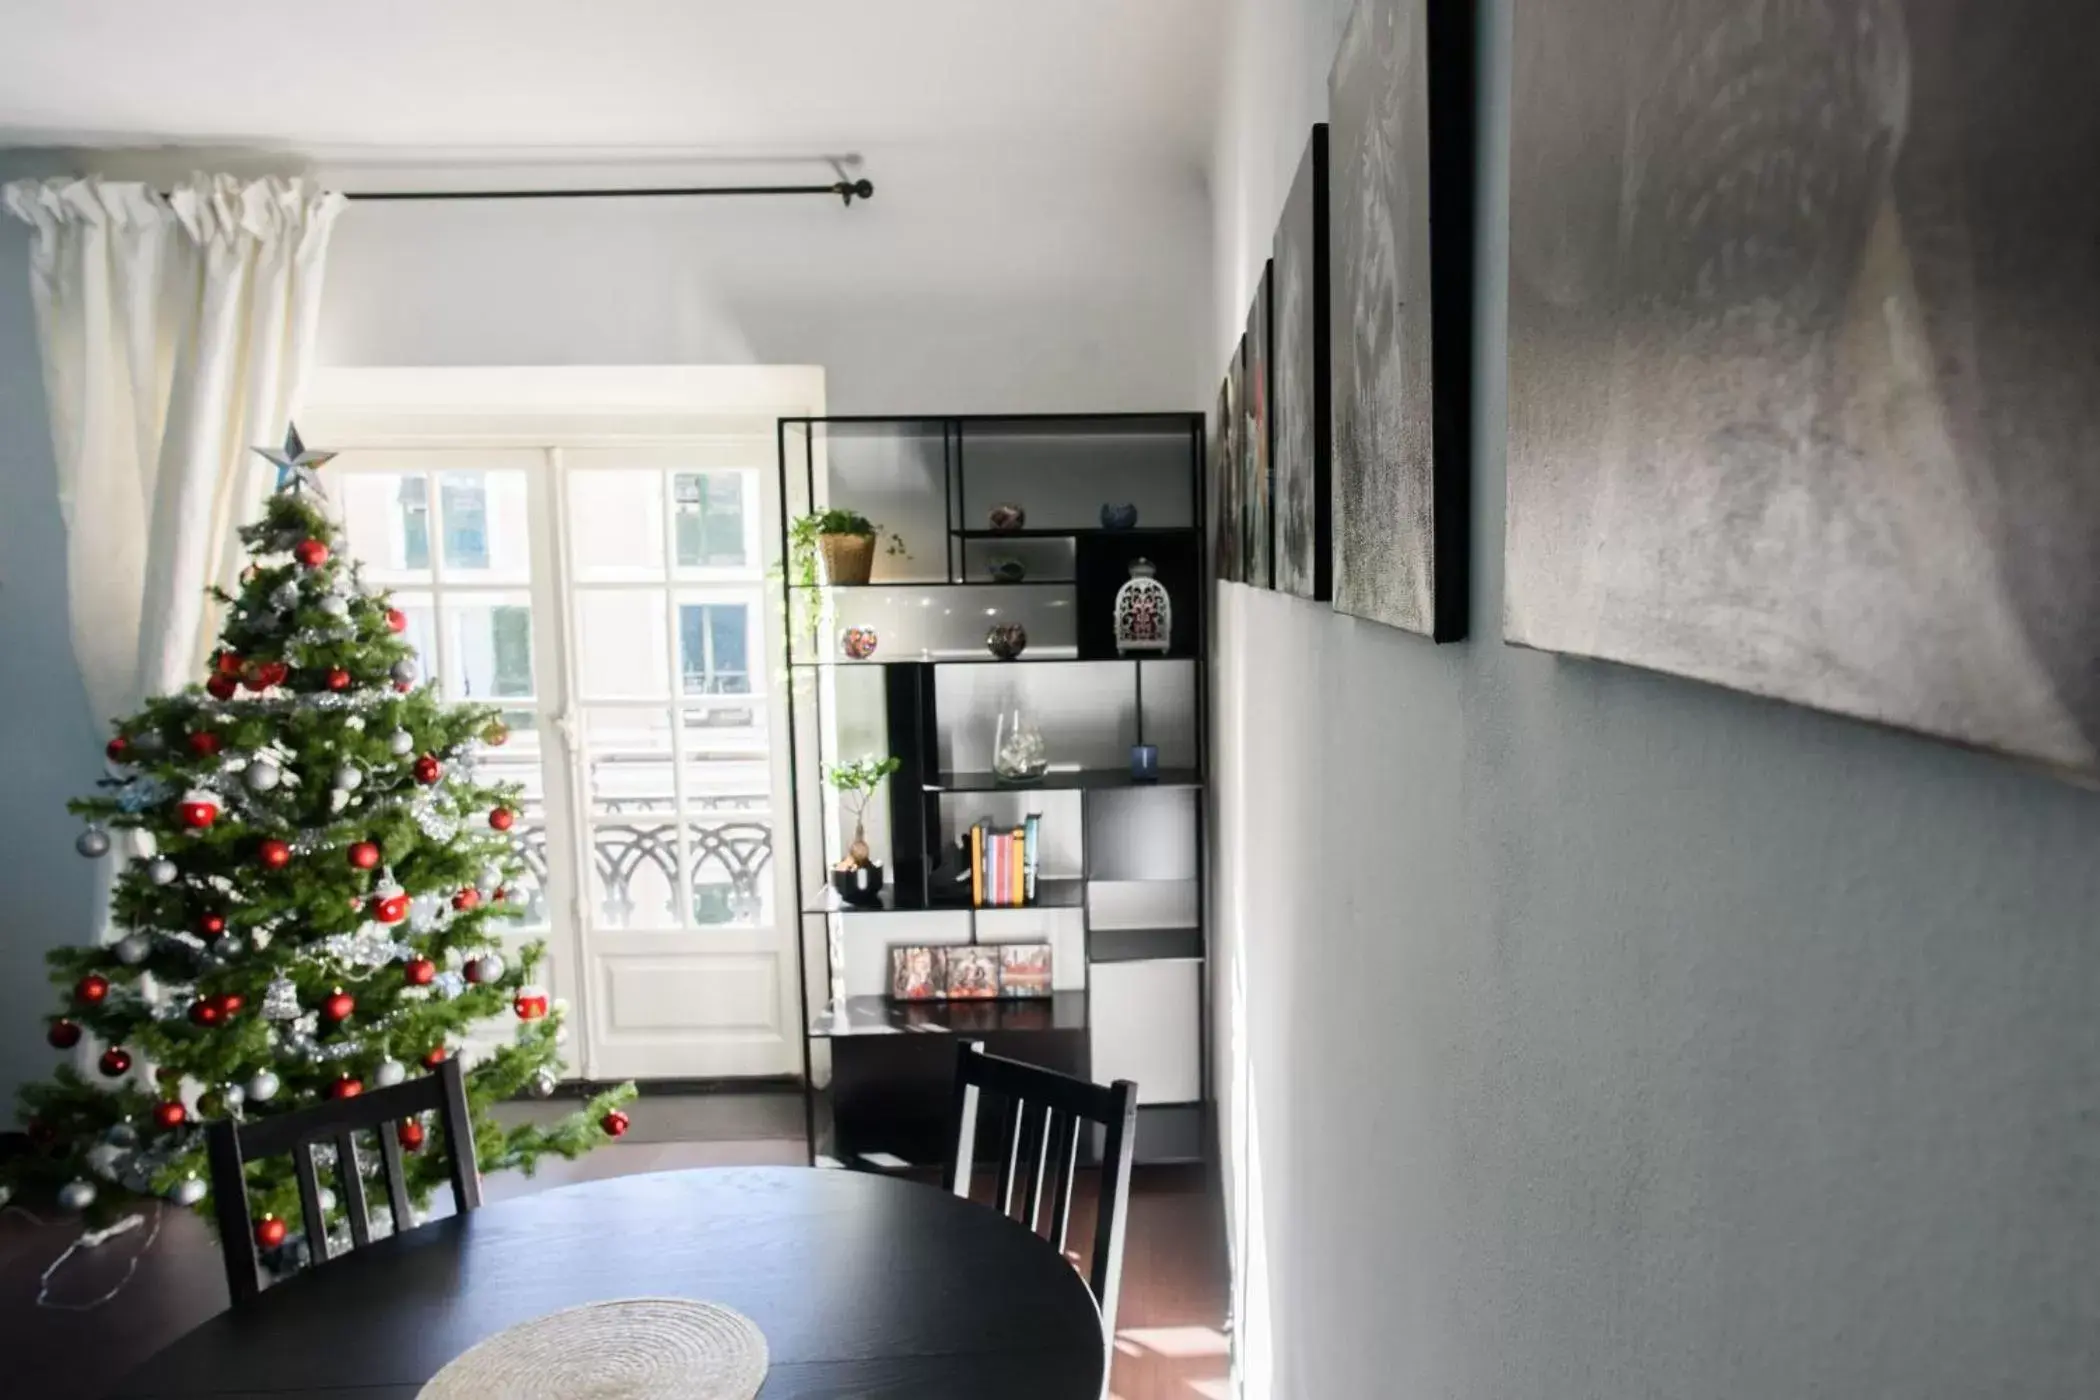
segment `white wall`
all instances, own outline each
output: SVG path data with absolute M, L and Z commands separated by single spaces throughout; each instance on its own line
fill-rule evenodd
M 824 199 L 352 205 L 336 227 L 318 348 L 324 365 L 762 363 L 822 365 L 833 413 L 1184 410 L 1196 406 L 1209 297 L 1209 206 L 1198 171 L 1111 157 L 1093 160 L 957 143 L 866 152 L 876 198 L 847 212 Z M 25 229 L 0 219 L 0 668 L 0 975 L 0 1102 L 52 1063 L 40 1029 L 53 1004 L 40 964 L 46 948 L 84 938 L 92 890 L 62 803 L 100 775 L 101 724 L 88 716 L 68 641 L 63 550 L 27 287 Z M 134 176 L 258 162 L 187 154 L 152 158 L 0 153 L 0 178 L 92 166 Z M 413 173 L 367 169 L 317 173 L 348 188 L 401 187 Z M 534 172 L 467 170 L 422 185 L 518 184 Z M 563 171 L 563 184 L 613 183 L 636 172 L 602 169 Z M 752 174 L 684 171 L 697 184 Z
M 1258 1233 L 1272 1307 L 1241 1319 L 1254 1396 L 1731 1400 L 1785 1396 L 2090 1397 L 2100 1370 L 2100 860 L 2100 799 L 2006 763 L 1661 676 L 1514 650 L 1501 644 L 1508 0 L 1486 0 L 1487 82 L 1476 378 L 1472 641 L 1445 648 L 1268 593 L 1221 585 L 1218 737 L 1227 952 L 1245 982 L 1261 1183 L 1239 1220 Z M 1306 128 L 1325 113 L 1324 79 L 1348 7 L 1340 0 L 1236 0 L 1229 99 L 1217 146 L 1217 293 L 1206 402 L 1238 330 Z

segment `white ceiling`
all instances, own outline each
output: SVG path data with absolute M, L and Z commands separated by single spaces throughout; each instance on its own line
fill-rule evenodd
M 0 0 L 0 145 L 192 145 L 282 147 L 341 159 L 368 150 L 382 158 L 419 152 L 624 150 L 796 155 L 970 141 L 1201 166 L 1207 152 L 1219 64 L 1214 0 Z

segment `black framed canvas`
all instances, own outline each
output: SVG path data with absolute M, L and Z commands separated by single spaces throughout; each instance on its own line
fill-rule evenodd
M 1272 562 L 1273 558 L 1271 372 L 1271 309 L 1273 263 L 1265 263 L 1249 314 L 1243 342 L 1244 363 L 1241 459 L 1242 505 L 1242 581 L 1260 588 L 1273 588 Z
M 1338 611 L 1445 641 L 1464 633 L 1466 495 L 1468 482 L 1473 160 L 1474 20 L 1472 0 L 1360 0 L 1347 23 L 1330 81 L 1331 143 L 1333 605 Z
M 1286 199 L 1273 248 L 1273 445 L 1274 577 L 1276 590 L 1316 601 L 1329 601 L 1332 592 L 1331 515 L 1328 158 L 1328 126 L 1314 125 Z
M 1210 532 L 1210 570 L 1215 579 L 1233 581 L 1237 570 L 1237 506 L 1233 483 L 1237 467 L 1234 447 L 1237 429 L 1233 374 L 1229 371 L 1221 381 L 1210 430 L 1207 508 Z
M 1506 631 L 1511 642 L 1644 666 L 2100 776 L 2100 130 L 2087 59 L 2100 48 L 2100 7 L 1950 6 L 1877 1 L 1747 8 L 1735 0 L 1518 0 L 1515 13 Z
M 1221 550 L 1225 560 L 1220 576 L 1228 581 L 1245 582 L 1244 507 L 1244 458 L 1246 434 L 1244 416 L 1244 371 L 1245 349 L 1244 336 L 1236 346 L 1228 365 L 1224 393 L 1227 428 L 1225 435 L 1226 468 L 1221 477 L 1224 497 L 1219 515 Z

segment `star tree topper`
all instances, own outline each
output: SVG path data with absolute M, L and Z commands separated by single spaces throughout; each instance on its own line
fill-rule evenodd
M 317 475 L 317 470 L 338 454 L 332 451 L 315 451 L 305 448 L 294 424 L 289 424 L 282 449 L 260 447 L 252 449 L 278 468 L 276 491 L 310 491 L 325 500 L 326 493 Z

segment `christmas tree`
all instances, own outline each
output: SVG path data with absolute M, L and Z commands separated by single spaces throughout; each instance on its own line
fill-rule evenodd
M 343 557 L 315 470 L 332 454 L 305 451 L 293 430 L 276 461 L 280 479 L 260 521 L 240 531 L 250 557 L 237 594 L 217 591 L 226 619 L 205 681 L 117 723 L 101 794 L 70 805 L 90 822 L 77 848 L 91 858 L 122 848 L 112 899 L 115 942 L 50 954 L 65 1005 L 49 1023 L 48 1042 L 63 1052 L 92 1036 L 98 1076 L 65 1066 L 21 1095 L 31 1151 L 4 1165 L 1 1186 L 41 1189 L 100 1224 L 150 1196 L 209 1211 L 204 1121 L 282 1113 L 435 1070 L 477 1022 L 515 1017 L 514 1036 L 471 1066 L 467 1081 L 480 1168 L 530 1170 L 546 1152 L 572 1158 L 625 1131 L 625 1085 L 552 1127 L 499 1125 L 489 1108 L 499 1099 L 553 1091 L 561 1012 L 531 980 L 544 945 L 505 955 L 497 934 L 521 912 L 515 790 L 476 782 L 477 754 L 508 737 L 495 709 L 448 703 L 419 678 L 403 615 Z M 249 1166 L 254 1216 L 298 1219 L 291 1159 L 283 1156 Z M 407 1173 L 418 1204 L 446 1177 L 440 1150 L 411 1151 Z M 420 1122 L 400 1128 L 404 1147 L 440 1146 Z

